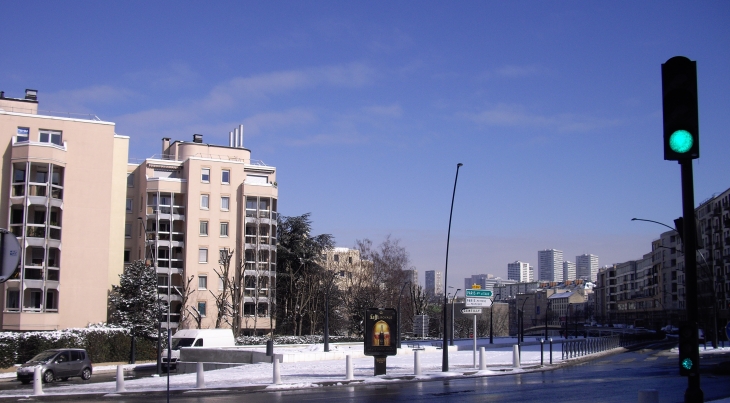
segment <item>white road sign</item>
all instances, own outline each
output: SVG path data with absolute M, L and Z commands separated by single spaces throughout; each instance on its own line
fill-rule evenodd
M 485 298 L 478 298 L 466 297 L 465 299 L 466 301 L 465 306 L 468 307 L 490 307 L 492 303 L 493 302 L 489 299 Z
M 463 308 L 465 309 L 461 309 L 461 313 L 464 314 L 481 314 L 482 312 L 481 308 Z

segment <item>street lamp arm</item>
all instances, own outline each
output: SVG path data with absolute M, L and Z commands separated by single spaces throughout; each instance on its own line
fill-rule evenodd
M 677 229 L 668 225 L 657 221 L 646 219 L 636 218 L 632 218 L 631 221 L 642 221 L 649 222 L 661 225 L 670 229 L 670 230 L 677 231 Z

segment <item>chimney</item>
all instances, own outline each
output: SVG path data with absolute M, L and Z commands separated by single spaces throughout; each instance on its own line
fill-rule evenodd
M 25 92 L 25 98 L 26 100 L 37 101 L 37 90 L 31 89 L 26 89 Z
M 165 138 L 162 139 L 162 154 L 164 155 L 169 147 L 170 145 L 170 138 L 165 137 Z
M 4 98 L 4 91 L 0 91 L 0 99 Z
M 203 141 L 203 135 L 201 134 L 194 134 L 193 137 L 193 142 L 196 143 L 202 143 Z

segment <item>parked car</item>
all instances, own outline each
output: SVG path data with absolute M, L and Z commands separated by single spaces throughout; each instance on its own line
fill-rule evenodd
M 225 347 L 235 347 L 235 340 L 231 329 L 183 329 L 176 332 L 172 337 L 172 341 L 170 355 L 170 369 L 175 369 L 180 356 L 180 349 L 190 347 L 204 347 L 208 348 Z M 161 353 L 161 362 L 163 366 L 168 367 L 168 352 L 165 348 Z
M 64 381 L 71 377 L 80 377 L 84 380 L 90 379 L 93 370 L 91 361 L 87 353 L 84 349 L 51 349 L 43 352 L 37 355 L 17 369 L 17 379 L 24 384 L 28 384 L 33 380 L 35 368 L 40 365 L 42 379 L 44 383 L 49 383 L 59 379 Z

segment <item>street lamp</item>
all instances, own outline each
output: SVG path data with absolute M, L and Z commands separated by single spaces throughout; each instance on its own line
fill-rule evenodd
M 489 330 L 490 336 L 490 344 L 493 344 L 493 315 L 494 301 L 494 297 L 493 297 L 489 300 L 491 301 L 490 308 L 490 332 Z
M 326 295 L 325 306 L 324 332 L 324 352 L 329 352 L 329 302 L 331 291 L 332 285 L 333 285 L 336 274 L 337 273 L 333 272 L 327 289 Z
M 545 314 L 545 340 L 549 339 L 548 338 L 548 323 L 550 306 L 552 302 L 553 301 L 548 300 L 547 302 L 547 306 Z
M 452 308 L 451 323 L 451 329 L 450 346 L 454 346 L 454 329 L 455 331 L 454 324 L 454 304 L 456 297 L 458 293 L 461 289 L 457 288 L 452 298 L 451 303 Z M 454 288 L 451 286 L 449 286 L 449 288 Z
M 402 314 L 401 309 L 401 301 L 402 293 L 407 284 L 408 285 L 412 283 L 410 281 L 406 281 L 403 285 L 400 291 L 398 301 L 398 331 L 397 348 L 401 348 L 401 336 L 402 332 L 401 327 L 401 318 Z
M 448 301 L 446 295 L 444 295 L 443 308 L 443 323 L 444 329 L 442 347 L 443 352 L 442 359 L 442 372 L 449 372 L 448 354 L 446 325 L 447 327 L 447 312 L 446 310 Z M 450 233 L 456 187 L 458 178 L 459 168 L 464 165 L 462 163 L 458 163 L 456 173 L 452 198 L 447 236 L 447 242 L 446 255 L 444 279 L 444 284 L 447 284 L 448 278 L 448 257 L 449 251 Z
M 161 373 L 161 322 L 159 316 L 161 307 L 159 295 L 159 291 L 158 289 L 157 305 L 156 303 L 157 309 L 158 335 L 157 340 L 157 363 L 156 367 L 158 377 Z M 143 227 L 144 232 L 145 254 L 145 262 L 147 265 L 147 231 L 146 226 L 142 217 L 137 217 Z M 149 264 L 153 266 L 155 270 L 155 275 L 157 275 L 157 257 L 156 252 L 151 254 L 151 259 Z M 168 289 L 168 329 L 169 327 L 169 287 Z M 150 250 L 152 250 L 152 246 L 150 244 Z M 168 369 L 170 364 L 168 363 Z M 168 282 L 169 284 L 169 277 Z M 133 336 L 134 339 L 134 333 Z
M 526 295 L 524 300 L 523 301 L 521 308 L 518 312 L 519 319 L 518 332 L 518 344 L 522 342 L 524 342 L 524 306 L 527 301 L 528 300 L 530 295 Z

